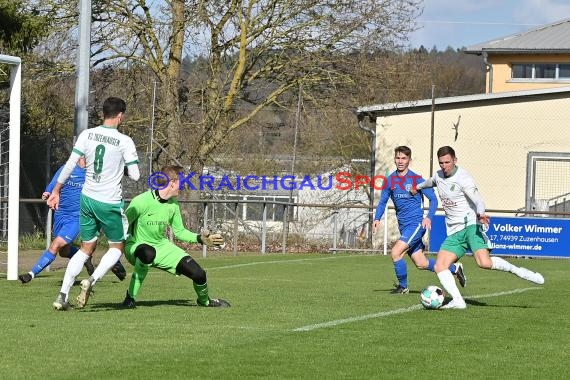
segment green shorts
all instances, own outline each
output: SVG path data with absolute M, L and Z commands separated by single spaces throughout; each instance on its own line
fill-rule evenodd
M 481 226 L 473 224 L 468 226 L 464 229 L 448 236 L 444 241 L 439 250 L 444 250 L 452 252 L 459 258 L 463 257 L 467 251 L 475 252 L 481 249 L 486 249 L 490 250 L 490 243 L 486 235 L 482 230 Z
M 126 242 L 125 255 L 130 264 L 135 265 L 136 259 L 134 253 L 137 247 L 141 244 L 148 244 L 155 248 L 156 252 L 155 260 L 149 265 L 168 272 L 177 275 L 176 269 L 180 261 L 185 257 L 190 256 L 183 249 L 166 239 L 158 244 L 154 243 L 152 244 L 141 241 L 136 241 L 129 239 Z M 139 265 L 141 264 L 139 260 Z
M 89 242 L 95 240 L 99 235 L 101 229 L 107 237 L 109 242 L 114 243 L 118 243 L 125 240 L 128 227 L 128 221 L 124 213 L 124 202 L 112 204 L 101 202 L 88 197 L 82 194 L 80 200 L 80 234 L 82 241 Z

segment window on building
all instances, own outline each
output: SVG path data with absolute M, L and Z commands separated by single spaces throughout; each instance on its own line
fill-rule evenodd
M 556 77 L 556 65 L 554 64 L 537 64 L 539 65 L 535 65 L 535 78 L 541 78 L 555 79 Z
M 513 64 L 512 67 L 512 78 L 533 78 L 533 73 L 532 75 L 533 68 L 531 64 Z
M 560 64 L 559 67 L 559 72 L 558 76 L 559 78 L 570 79 L 570 64 Z
M 512 79 L 570 79 L 570 64 L 537 63 L 533 64 L 517 63 L 512 65 Z

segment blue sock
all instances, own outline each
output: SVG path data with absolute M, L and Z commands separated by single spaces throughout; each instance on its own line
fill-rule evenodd
M 449 268 L 450 272 L 453 274 L 457 273 L 456 272 L 456 268 L 455 264 L 451 264 Z
M 46 250 L 38 260 L 34 266 L 31 271 L 34 275 L 34 277 L 42 271 L 55 260 L 56 256 L 52 253 L 50 251 Z
M 406 288 L 408 287 L 407 274 L 407 266 L 404 258 L 399 260 L 400 261 L 394 262 L 394 270 L 400 286 Z
M 69 258 L 72 258 L 79 250 L 79 248 L 78 247 L 74 245 L 70 245 L 70 249 Z
M 434 268 L 436 260 L 433 258 L 428 258 L 428 265 L 427 270 L 434 272 L 435 272 Z

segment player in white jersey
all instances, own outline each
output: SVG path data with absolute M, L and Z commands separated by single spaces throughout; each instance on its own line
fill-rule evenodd
M 473 177 L 465 170 L 456 166 L 457 161 L 454 149 L 446 145 L 438 149 L 437 153 L 440 169 L 434 176 L 419 184 L 416 189 L 411 190 L 412 195 L 422 189 L 436 186 L 445 214 L 447 237 L 441 246 L 438 253 L 434 269 L 443 287 L 453 299 L 441 308 L 453 308 L 462 309 L 466 308 L 466 303 L 459 290 L 449 269 L 450 265 L 463 257 L 467 250 L 472 251 L 479 268 L 510 272 L 523 279 L 539 284 L 544 284 L 544 279 L 541 274 L 512 264 L 501 258 L 490 255 L 490 248 L 489 241 L 484 231 L 484 226 L 488 227 L 490 219 L 485 213 L 485 206 L 476 186 Z
M 90 278 L 81 281 L 81 292 L 77 299 L 77 306 L 84 307 L 90 295 L 91 287 L 113 267 L 124 251 L 124 245 L 128 223 L 123 210 L 122 190 L 121 184 L 126 164 L 129 177 L 135 181 L 139 179 L 138 158 L 134 143 L 131 138 L 121 133 L 117 129 L 124 119 L 126 108 L 125 101 L 119 98 L 111 97 L 105 100 L 103 106 L 103 125 L 83 131 L 78 137 L 72 152 L 58 179 L 58 183 L 54 188 L 48 200 L 48 206 L 57 209 L 59 204 L 59 192 L 80 157 L 84 156 L 86 160 L 86 178 L 80 201 L 80 220 L 81 248 L 68 263 L 62 284 L 61 290 L 53 304 L 56 310 L 70 310 L 68 297 L 69 291 L 86 260 L 92 255 L 96 247 L 99 231 L 103 230 L 109 241 L 109 249 L 104 255 Z

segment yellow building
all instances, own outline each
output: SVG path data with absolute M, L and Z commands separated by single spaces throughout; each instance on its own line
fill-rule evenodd
M 535 199 L 550 200 L 550 205 L 570 197 L 570 104 L 570 87 L 462 96 L 446 98 L 436 98 L 433 116 L 433 156 L 431 145 L 432 99 L 361 107 L 356 111 L 364 123 L 369 120 L 375 123 L 376 145 L 376 174 L 380 175 L 389 170 L 394 170 L 393 149 L 399 145 L 408 145 L 412 150 L 412 170 L 426 177 L 440 168 L 434 152 L 440 147 L 448 144 L 456 150 L 458 165 L 464 167 L 472 174 L 489 209 L 513 210 L 532 209 L 527 206 L 527 160 L 530 152 L 552 152 L 569 154 L 567 160 L 558 160 L 538 174 L 539 192 L 535 192 Z
M 450 144 L 456 151 L 459 165 L 465 167 L 474 177 L 488 209 L 505 210 L 560 210 L 560 205 L 570 210 L 570 19 L 470 47 L 466 53 L 481 54 L 487 65 L 487 93 L 445 98 L 431 99 L 359 107 L 357 113 L 361 127 L 368 128 L 367 120 L 374 123 L 371 129 L 375 134 L 376 161 L 375 172 L 380 175 L 394 168 L 393 149 L 399 145 L 408 145 L 413 151 L 412 170 L 426 177 L 439 169 L 436 152 L 439 147 Z M 529 157 L 534 157 L 537 153 L 554 156 L 542 166 L 528 167 Z
M 466 49 L 465 53 L 481 55 L 486 65 L 486 93 L 492 93 L 561 87 L 570 86 L 570 18 L 526 31 L 471 46 Z

